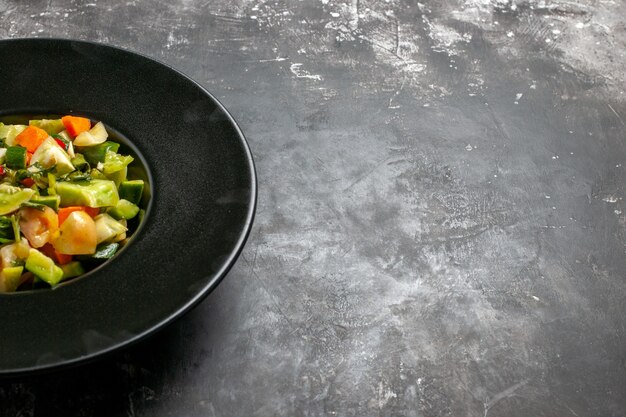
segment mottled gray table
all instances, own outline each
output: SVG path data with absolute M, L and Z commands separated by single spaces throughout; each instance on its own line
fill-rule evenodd
M 626 79 L 626 4 L 621 1 L 454 0 L 417 2 L 406 0 L 224 0 L 208 1 L 0 0 L 0 37 L 68 37 L 103 42 L 146 54 L 182 70 L 214 93 L 241 124 L 256 160 L 260 188 L 257 219 L 244 253 L 225 281 L 194 311 L 159 334 L 123 352 L 77 369 L 0 381 L 0 416 L 626 416 L 626 103 L 622 88 Z

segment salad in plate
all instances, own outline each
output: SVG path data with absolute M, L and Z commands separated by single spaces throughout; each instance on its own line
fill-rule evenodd
M 125 244 L 144 214 L 143 206 L 145 185 L 144 179 L 130 177 L 128 168 L 134 159 L 131 155 L 119 153 L 120 143 L 111 140 L 104 123 L 73 115 L 57 118 L 28 120 L 28 124 L 0 124 L 0 289 L 2 293 L 54 287 L 62 282 L 81 275 L 110 258 Z

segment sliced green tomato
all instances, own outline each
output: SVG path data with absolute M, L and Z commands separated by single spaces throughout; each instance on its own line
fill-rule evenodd
M 2 125 L 0 128 L 0 139 L 3 138 L 5 139 L 5 144 L 8 146 L 16 146 L 15 138 L 18 134 L 22 132 L 28 126 L 24 125 Z
M 92 168 L 89 172 L 89 175 L 92 177 L 90 178 L 96 179 L 109 180 L 101 171 L 96 168 Z
M 114 152 L 108 151 L 105 155 L 105 159 L 103 164 L 103 168 L 102 170 L 105 175 L 114 173 L 123 169 L 127 167 L 134 159 L 131 155 L 121 155 Z
M 25 264 L 25 268 L 39 278 L 52 286 L 57 285 L 63 277 L 63 270 L 55 264 L 53 260 L 36 249 L 30 249 L 30 252 Z
M 38 163 L 44 168 L 48 169 L 54 167 L 54 171 L 59 175 L 67 174 L 75 170 L 74 166 L 72 164 L 69 156 L 58 144 L 52 137 L 47 137 L 41 144 L 33 154 L 30 161 L 30 165 Z
M 96 166 L 100 162 L 104 162 L 107 151 L 117 152 L 119 148 L 119 143 L 114 142 L 110 141 L 106 141 L 98 145 L 86 147 L 76 147 L 76 152 L 82 153 L 84 157 L 91 166 Z
M 35 193 L 34 189 L 16 187 L 3 183 L 0 186 L 0 215 L 7 214 L 17 210 L 21 204 L 29 200 Z
M 42 119 L 38 120 L 29 120 L 29 125 L 38 127 L 46 131 L 50 135 L 54 135 L 59 133 L 65 129 L 61 119 Z
M 118 188 L 122 182 L 126 180 L 127 176 L 127 167 L 123 167 L 122 169 L 109 174 L 105 174 L 105 177 L 115 183 Z
M 20 283 L 23 270 L 23 266 L 18 266 L 12 267 L 3 268 L 0 274 L 0 292 L 12 292 L 16 291 Z
M 106 213 L 102 213 L 95 217 L 94 220 L 96 228 L 96 239 L 98 244 L 107 241 L 114 239 L 118 236 L 125 233 L 128 230 L 125 226 Z
M 97 124 L 92 127 L 89 131 L 80 133 L 74 140 L 74 146 L 94 146 L 105 142 L 108 137 L 108 134 L 102 122 L 98 122 Z
M 120 199 L 117 205 L 108 210 L 107 213 L 117 220 L 127 219 L 132 219 L 137 215 L 139 211 L 139 207 L 129 201 L 124 199 Z
M 100 207 L 116 206 L 119 200 L 117 189 L 115 183 L 109 180 L 93 179 L 91 181 L 77 182 L 57 182 L 56 187 L 56 192 L 61 198 L 60 207 L 77 206 Z
M 63 272 L 62 280 L 64 280 L 75 277 L 81 275 L 85 273 L 85 270 L 80 261 L 73 261 L 60 266 Z

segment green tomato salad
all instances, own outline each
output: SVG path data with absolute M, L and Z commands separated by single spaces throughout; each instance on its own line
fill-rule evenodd
M 148 198 L 144 176 L 138 174 L 141 170 L 133 169 L 133 155 L 120 153 L 120 143 L 111 139 L 109 133 L 103 123 L 72 115 L 68 115 L 58 118 L 23 118 L 23 123 L 0 124 L 0 293 L 55 287 L 62 282 L 81 275 L 114 256 L 137 228 L 145 213 L 143 208 Z

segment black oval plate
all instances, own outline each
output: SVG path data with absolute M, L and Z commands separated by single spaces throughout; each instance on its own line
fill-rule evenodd
M 0 295 L 0 374 L 12 374 L 49 369 L 82 362 L 135 342 L 169 323 L 186 312 L 217 286 L 241 252 L 251 226 L 256 204 L 256 177 L 251 153 L 241 131 L 223 106 L 202 87 L 176 70 L 141 55 L 105 45 L 80 41 L 53 39 L 17 39 L 0 41 L 0 114 L 78 114 L 102 121 L 122 133 L 146 159 L 151 174 L 152 200 L 147 218 L 128 246 L 112 261 L 90 275 L 52 290 Z

